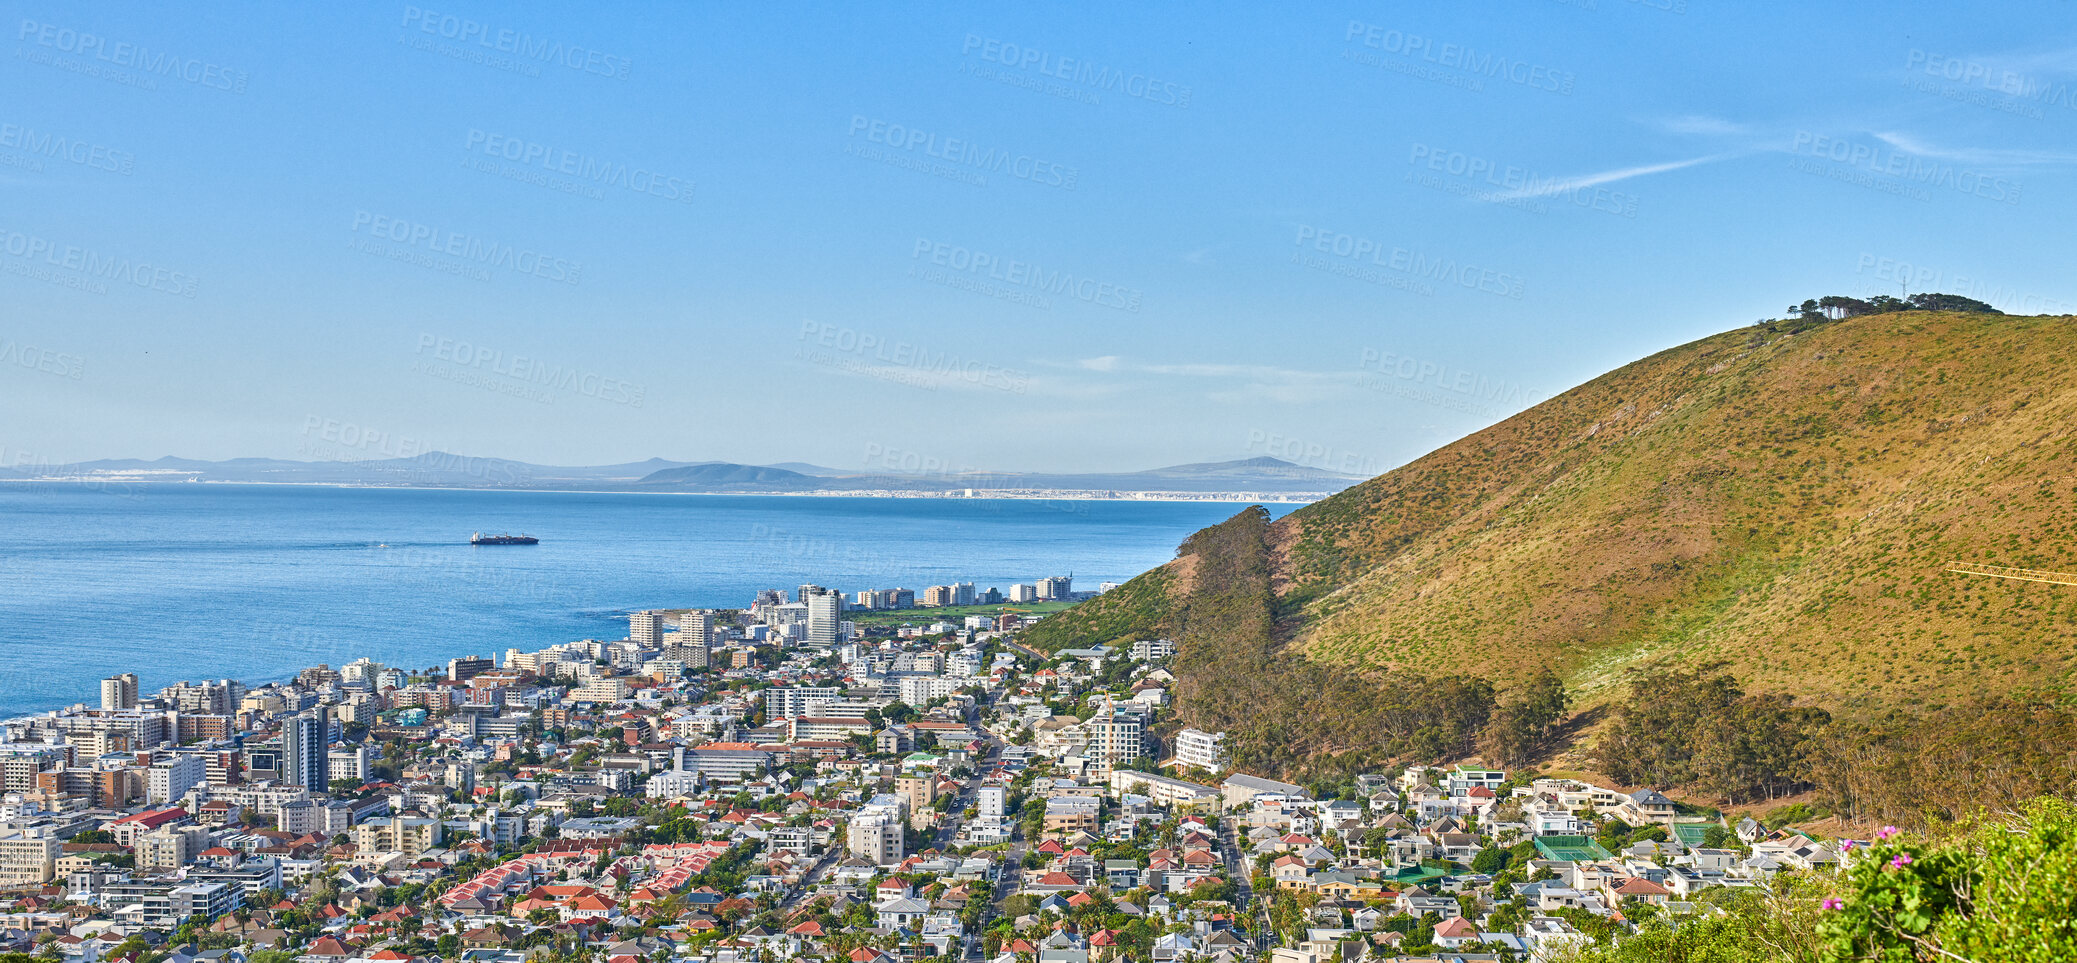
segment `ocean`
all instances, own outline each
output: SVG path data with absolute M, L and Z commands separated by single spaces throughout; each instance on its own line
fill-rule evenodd
M 362 657 L 410 669 L 440 664 L 455 656 L 533 649 L 578 638 L 624 638 L 626 613 L 648 607 L 747 607 L 756 590 L 814 583 L 846 591 L 973 581 L 982 589 L 1072 573 L 1077 591 L 1122 581 L 1168 560 L 1183 537 L 1244 507 L 1235 503 L 603 494 L 160 483 L 0 485 L 0 718 L 98 700 L 99 678 L 134 671 L 147 694 L 177 681 L 231 677 L 253 683 L 284 679 L 310 664 L 340 665 Z M 536 546 L 470 546 L 476 532 L 537 535 Z M 1271 505 L 1278 516 L 1298 506 Z

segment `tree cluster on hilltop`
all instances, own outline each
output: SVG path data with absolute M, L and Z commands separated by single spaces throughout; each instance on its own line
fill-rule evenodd
M 1940 293 L 1919 293 L 1903 298 L 1879 295 L 1865 299 L 1836 295 L 1810 299 L 1787 306 L 1788 316 L 1805 321 L 1841 320 L 1862 315 L 1916 311 L 1946 311 L 1998 315 L 2005 313 L 1985 302 L 1959 295 Z M 1770 325 L 1778 323 L 1779 319 L 1761 319 L 1757 324 Z

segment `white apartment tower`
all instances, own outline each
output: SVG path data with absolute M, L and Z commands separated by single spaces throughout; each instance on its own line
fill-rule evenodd
M 1228 757 L 1225 745 L 1225 732 L 1208 732 L 1192 728 L 1185 728 L 1175 737 L 1175 760 L 1179 765 L 1200 769 L 1214 773 L 1222 771 L 1228 764 Z
M 841 616 L 843 612 L 843 597 L 839 593 L 823 590 L 805 598 L 808 617 L 807 643 L 812 646 L 830 649 L 838 643 L 841 630 Z
M 679 644 L 687 646 L 702 646 L 711 644 L 714 632 L 713 613 L 707 610 L 694 610 L 680 614 L 677 621 L 679 637 Z
M 661 645 L 665 629 L 665 612 L 658 610 L 636 611 L 630 615 L 629 639 L 644 647 L 656 647 Z
M 147 801 L 154 804 L 169 804 L 178 800 L 195 786 L 204 782 L 207 776 L 207 764 L 199 755 L 181 754 L 153 764 L 146 772 Z
M 117 711 L 137 708 L 139 697 L 138 677 L 132 673 L 123 673 L 101 681 L 100 695 L 101 709 L 109 711 Z

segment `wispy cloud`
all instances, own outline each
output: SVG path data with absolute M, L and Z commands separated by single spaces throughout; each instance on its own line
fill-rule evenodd
M 1194 363 L 1174 364 L 1155 364 L 1132 362 L 1114 354 L 1077 360 L 1074 365 L 1083 370 L 1107 373 L 1146 374 L 1181 377 L 1224 378 L 1241 378 L 1282 381 L 1308 381 L 1347 380 L 1347 372 L 1319 372 L 1260 365 Z
M 1732 136 L 1750 134 L 1752 129 L 1747 125 L 1714 116 L 1698 114 L 1688 114 L 1675 117 L 1658 119 L 1650 122 L 1664 130 L 1672 133 L 1719 136 Z
M 1513 191 L 1498 195 L 1499 199 L 1509 200 L 1558 195 L 1581 189 L 1695 166 L 1728 158 L 1737 155 L 1726 153 L 1705 156 L 1670 162 L 1621 168 L 1567 178 L 1561 178 L 1533 183 Z
M 1063 367 L 1112 377 L 1106 379 L 1114 382 L 1120 378 L 1157 378 L 1194 379 L 1218 382 L 1205 397 L 1220 402 L 1252 402 L 1309 403 L 1346 396 L 1354 390 L 1350 374 L 1344 371 L 1313 371 L 1265 365 L 1206 363 L 1148 363 L 1131 361 L 1115 354 L 1079 359 L 1067 365 L 1041 363 L 1041 367 Z
M 1976 56 L 1968 59 L 2022 75 L 2077 75 L 2077 47 L 2063 47 L 2058 49 L 2019 51 L 2010 51 Z
M 1874 131 L 1873 136 L 1897 150 L 1924 157 L 1961 163 L 1985 166 L 2041 166 L 2077 163 L 2077 154 L 2066 152 L 1974 147 L 1958 148 L 1936 145 L 1909 134 L 1892 131 Z

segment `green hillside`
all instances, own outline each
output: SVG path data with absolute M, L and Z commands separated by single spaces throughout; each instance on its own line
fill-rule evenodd
M 1785 694 L 1849 718 L 1872 719 L 1889 710 L 1931 713 L 1989 691 L 2056 704 L 2069 696 L 2077 663 L 2077 588 L 1948 574 L 1952 561 L 2077 570 L 2077 324 L 2071 319 L 1917 311 L 1743 328 L 1670 349 L 1607 374 L 1501 423 L 1272 523 L 1262 532 L 1277 662 L 1371 680 L 1373 692 L 1399 692 L 1402 677 L 1486 679 L 1505 694 L 1547 668 L 1567 683 L 1576 705 L 1620 704 L 1635 673 L 1723 663 L 1748 690 Z M 1179 620 L 1193 595 L 1208 591 L 1188 544 L 1176 562 L 1035 630 L 1033 644 L 1062 645 L 1164 631 L 1192 645 Z M 1184 719 L 1212 711 L 1185 703 Z

